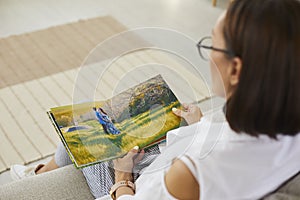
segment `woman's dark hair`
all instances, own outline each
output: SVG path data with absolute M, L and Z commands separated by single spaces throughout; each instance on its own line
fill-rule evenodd
M 260 134 L 265 134 L 273 138 L 278 134 L 291 135 L 296 135 L 300 130 L 300 1 L 296 0 L 236 0 L 230 5 L 225 18 L 223 32 L 227 49 L 242 59 L 242 68 L 238 85 L 231 98 L 227 101 L 226 110 L 226 117 L 232 129 L 238 132 L 244 132 L 251 135 L 256 136 Z
M 103 110 L 103 109 L 99 107 L 100 111 L 106 115 L 108 114 Z

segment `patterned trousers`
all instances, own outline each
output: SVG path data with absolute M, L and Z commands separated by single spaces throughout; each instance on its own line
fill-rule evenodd
M 114 171 L 112 161 L 107 162 L 99 163 L 95 165 L 89 166 L 82 169 L 81 170 L 86 180 L 91 192 L 95 198 L 98 198 L 109 194 L 110 189 L 114 183 Z M 145 149 L 145 155 L 141 161 L 135 166 L 133 170 L 134 174 L 134 181 L 136 180 L 146 167 L 150 165 L 160 153 L 158 145 L 151 146 L 153 147 Z M 57 148 L 55 155 L 55 161 L 58 166 L 61 167 L 72 164 L 72 163 L 65 149 L 64 144 L 60 143 Z

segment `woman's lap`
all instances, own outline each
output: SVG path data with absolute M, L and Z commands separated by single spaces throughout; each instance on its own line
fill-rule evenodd
M 110 189 L 114 183 L 114 171 L 113 166 L 111 161 L 107 162 L 99 163 L 98 164 L 86 167 L 81 170 L 85 177 L 91 192 L 95 198 L 98 198 L 108 194 Z M 145 150 L 145 155 L 141 161 L 135 166 L 134 171 L 134 179 L 136 180 L 146 167 L 149 166 L 160 153 L 158 145 L 149 148 Z M 72 163 L 62 143 L 60 143 L 55 154 L 55 161 L 58 166 L 61 167 L 68 165 Z

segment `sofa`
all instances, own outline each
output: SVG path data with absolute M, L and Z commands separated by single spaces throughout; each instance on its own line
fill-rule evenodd
M 60 200 L 58 199 L 67 200 L 73 200 L 77 199 L 82 200 L 92 200 L 94 199 L 92 195 L 89 190 L 88 186 L 83 175 L 80 170 L 75 169 L 74 165 L 70 165 L 65 167 L 49 172 L 39 175 L 31 177 L 21 180 L 9 183 L 0 187 L 0 199 L 3 200 Z M 294 177 L 275 191 L 263 198 L 263 200 L 300 200 L 300 173 Z

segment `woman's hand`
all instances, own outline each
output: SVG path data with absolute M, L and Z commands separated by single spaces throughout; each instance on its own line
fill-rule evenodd
M 190 125 L 194 123 L 199 122 L 201 118 L 203 115 L 199 107 L 195 105 L 191 104 L 182 104 L 184 110 L 180 110 L 176 108 L 173 108 L 172 110 L 174 114 L 185 119 L 186 123 L 187 122 L 189 126 Z
M 139 151 L 138 145 L 131 150 L 122 158 L 116 159 L 113 161 L 115 172 L 115 181 L 117 182 L 121 181 L 126 180 L 132 181 L 133 177 L 132 176 L 132 171 L 134 166 L 143 158 L 144 154 L 144 150 L 142 150 L 139 154 L 138 149 Z

